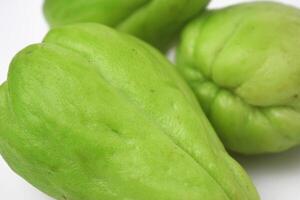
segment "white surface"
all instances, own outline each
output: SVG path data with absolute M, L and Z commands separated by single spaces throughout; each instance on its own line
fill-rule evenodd
M 41 8 L 42 4 L 42 0 L 0 0 L 0 83 L 2 83 L 6 78 L 9 63 L 15 54 L 24 47 L 30 44 L 40 42 L 48 29 L 43 17 Z M 274 155 L 254 157 L 238 157 L 238 159 L 250 174 L 254 181 L 263 200 L 300 200 L 300 148 L 283 153 Z M 37 190 L 11 171 L 4 161 L 0 157 L 0 200 L 49 200 L 51 199 Z M 214 8 L 241 2 L 247 2 L 244 0 L 213 0 L 210 6 Z M 280 2 L 291 4 L 300 7 L 300 0 L 281 0 Z

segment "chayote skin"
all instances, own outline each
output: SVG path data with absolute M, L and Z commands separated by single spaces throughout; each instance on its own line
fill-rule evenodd
M 177 54 L 178 69 L 192 88 L 209 119 L 227 148 L 245 154 L 253 154 L 277 152 L 288 149 L 300 143 L 300 11 L 295 8 L 276 3 L 261 2 L 237 5 L 220 10 L 207 12 L 200 18 L 191 23 L 184 31 L 180 47 Z
M 259 200 L 255 189 L 248 177 L 241 167 L 227 154 L 201 109 L 195 97 L 170 63 L 158 52 L 146 44 L 134 38 L 98 24 L 79 24 L 53 29 L 46 37 L 43 43 L 30 46 L 19 53 L 12 61 L 7 80 L 0 88 L 0 152 L 12 168 L 33 185 L 57 199 L 80 200 L 196 200 Z
M 199 13 L 208 4 L 209 0 L 45 0 L 44 8 L 45 16 L 50 25 L 55 27 L 57 26 L 81 22 L 95 22 L 104 24 L 134 35 L 148 42 L 162 50 L 166 50 L 177 34 L 185 23 Z

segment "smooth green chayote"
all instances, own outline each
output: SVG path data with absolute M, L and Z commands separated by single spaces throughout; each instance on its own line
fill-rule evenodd
M 240 153 L 251 154 L 279 152 L 300 144 L 300 13 L 299 9 L 276 3 L 259 2 L 238 5 L 219 10 L 209 11 L 200 18 L 192 22 L 184 31 L 177 55 L 178 68 L 193 90 L 209 119 L 227 148 Z
M 0 152 L 11 167 L 29 182 L 41 190 L 57 199 L 64 200 L 191 200 L 257 200 L 258 196 L 254 187 L 243 169 L 227 154 L 192 93 L 173 67 L 162 55 L 142 41 L 98 24 L 80 24 L 52 29 L 42 43 L 30 46 L 18 53 L 11 63 L 7 80 L 0 88 Z
M 104 24 L 134 35 L 142 39 L 163 50 L 166 50 L 176 35 L 181 29 L 187 21 L 194 17 L 202 11 L 210 0 L 45 0 L 44 8 L 45 16 L 50 25 L 54 27 L 79 22 L 95 22 Z

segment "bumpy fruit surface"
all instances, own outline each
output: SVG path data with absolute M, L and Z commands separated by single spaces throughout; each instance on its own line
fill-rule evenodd
M 11 63 L 7 82 L 2 85 L 0 91 L 0 152 L 12 168 L 33 185 L 57 199 L 80 200 L 197 200 L 201 199 L 210 200 L 258 200 L 257 194 L 251 182 L 241 167 L 227 154 L 190 90 L 176 72 L 173 66 L 158 52 L 138 39 L 97 24 L 82 24 L 53 29 L 47 36 L 43 43 L 30 46 L 19 53 Z
M 206 13 L 200 18 L 194 21 L 185 29 L 177 56 L 178 69 L 192 88 L 209 119 L 227 148 L 245 154 L 252 154 L 276 152 L 288 149 L 300 143 L 300 17 L 300 10 L 291 7 L 275 3 L 250 3 L 231 7 Z
M 107 25 L 117 29 L 134 35 L 163 50 L 166 50 L 177 34 L 185 23 L 203 10 L 210 0 L 46 0 L 44 6 L 45 17 L 51 26 L 58 26 L 82 22 L 95 22 Z

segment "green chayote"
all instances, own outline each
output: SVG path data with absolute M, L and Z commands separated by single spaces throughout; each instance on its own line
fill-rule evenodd
M 209 0 L 45 0 L 44 9 L 46 18 L 51 26 L 57 26 L 80 22 L 95 22 L 104 24 L 134 35 L 142 39 L 163 50 L 167 49 L 179 30 L 180 30 L 185 23 L 196 15 L 208 4 Z
M 276 3 L 258 2 L 238 5 L 219 10 L 209 11 L 200 18 L 192 22 L 184 31 L 177 55 L 178 68 L 193 90 L 209 119 L 224 143 L 231 150 L 246 154 L 269 153 L 283 151 L 300 143 L 300 21 L 300 11 L 295 8 Z
M 98 24 L 80 24 L 52 29 L 42 43 L 30 46 L 18 53 L 11 63 L 7 80 L 0 88 L 0 152 L 14 170 L 32 184 L 41 190 L 57 199 L 80 200 L 200 200 L 255 200 L 259 199 L 255 189 L 248 177 L 241 167 L 227 154 L 201 109 L 195 97 L 170 63 L 157 51 L 140 40 Z

